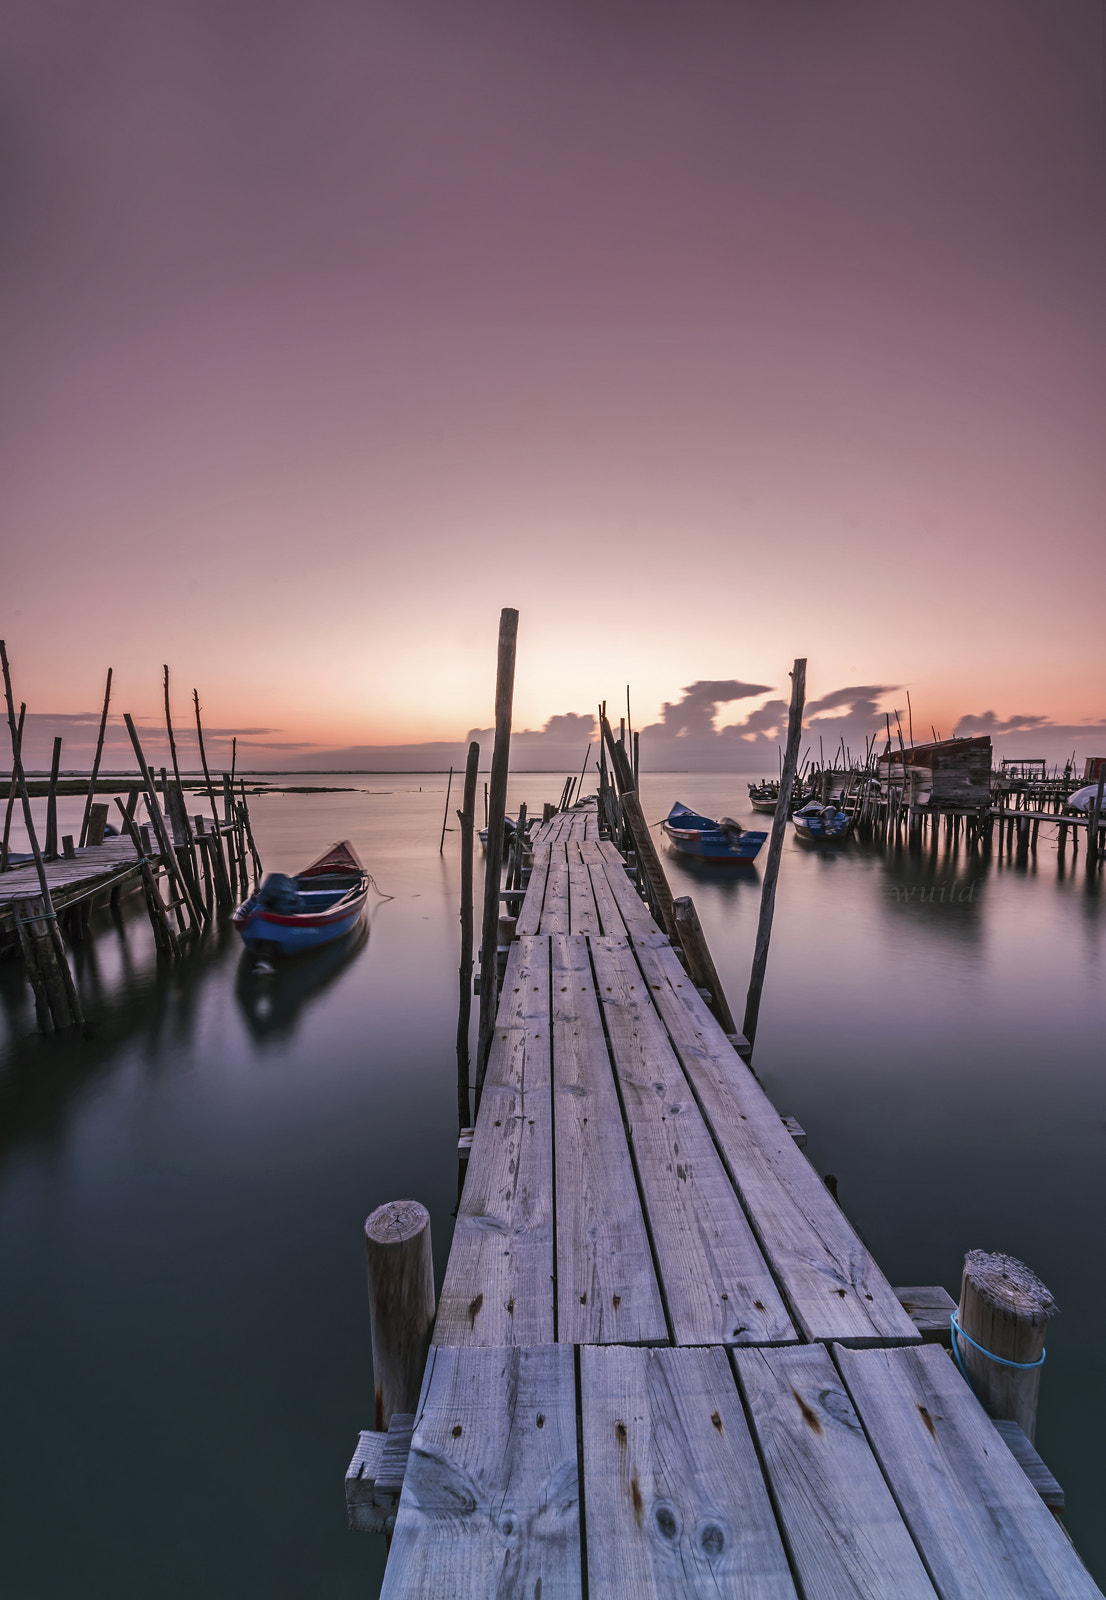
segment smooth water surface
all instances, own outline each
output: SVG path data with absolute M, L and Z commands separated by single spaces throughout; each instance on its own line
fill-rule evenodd
M 383 1541 L 347 1533 L 341 1479 L 359 1429 L 371 1422 L 372 1384 L 360 1224 L 381 1201 L 412 1195 L 431 1209 L 439 1285 L 457 1193 L 455 1053 L 459 875 L 457 833 L 438 856 L 445 777 L 408 775 L 317 779 L 358 786 L 353 793 L 261 795 L 250 806 L 266 869 L 295 871 L 336 838 L 351 837 L 382 890 L 362 935 L 264 978 L 228 929 L 159 972 L 141 899 L 131 897 L 118 920 L 98 913 L 94 938 L 74 953 L 89 1024 L 85 1038 L 40 1040 L 19 966 L 0 964 L 0 1250 L 5 1388 L 0 1591 L 14 1600 L 261 1600 L 372 1595 L 381 1581 Z M 1021 866 L 978 856 L 886 856 L 875 847 L 785 848 L 755 1063 L 778 1108 L 803 1123 L 815 1167 L 837 1175 L 841 1201 L 893 1283 L 958 1285 L 963 1252 L 974 1245 L 1022 1255 L 1054 1291 L 1062 1312 L 1050 1330 L 1037 1444 L 1068 1493 L 1067 1524 L 1101 1584 L 1106 1578 L 1099 1441 L 1106 1418 L 1101 1381 L 1106 1113 L 1103 901 L 1079 868 L 1063 875 L 1043 832 L 1036 858 Z M 760 896 L 759 869 L 693 868 L 663 850 L 674 892 L 693 894 L 733 1008 L 740 1020 Z M 648 775 L 641 780 L 646 817 L 659 820 L 673 800 L 752 821 L 740 778 Z M 521 775 L 511 781 L 511 807 L 557 796 L 561 775 Z

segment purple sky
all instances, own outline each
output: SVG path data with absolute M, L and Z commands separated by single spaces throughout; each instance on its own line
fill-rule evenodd
M 962 716 L 1044 717 L 1065 729 L 1103 721 L 1104 440 L 1102 12 L 1091 0 L 970 0 L 629 4 L 238 3 L 9 0 L 4 57 L 2 560 L 0 617 L 22 697 L 47 716 L 94 707 L 109 662 L 120 708 L 153 715 L 165 659 L 184 698 L 196 682 L 213 725 L 265 728 L 256 742 L 338 748 L 456 738 L 489 720 L 498 608 L 522 609 L 516 720 L 530 728 L 633 686 L 643 723 L 702 679 L 783 685 L 793 655 L 808 655 L 813 697 L 854 685 L 910 687 L 917 720 L 949 730 Z M 759 703 L 722 707 L 721 723 L 742 721 Z

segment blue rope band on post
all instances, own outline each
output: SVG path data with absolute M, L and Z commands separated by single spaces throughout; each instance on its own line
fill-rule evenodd
M 952 1351 L 958 1368 L 965 1381 L 972 1387 L 971 1380 L 965 1368 L 961 1354 L 958 1341 L 962 1339 L 980 1353 L 996 1364 L 1020 1370 L 1029 1370 L 1040 1367 L 1044 1364 L 1047 1352 L 1044 1348 L 1039 1358 L 1032 1362 L 1017 1362 L 996 1355 L 979 1344 L 967 1334 L 958 1323 L 956 1309 L 950 1315 Z

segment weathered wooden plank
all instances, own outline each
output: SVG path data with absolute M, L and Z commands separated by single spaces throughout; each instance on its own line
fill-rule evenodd
M 663 936 L 632 940 L 641 969 L 695 1097 L 713 1131 L 758 1238 L 805 1339 L 856 1343 L 914 1342 L 921 1337 L 874 1260 L 791 1137 L 762 1088 L 728 1042 Z
M 787 1342 L 797 1337 L 641 976 L 628 941 L 607 937 L 591 940 L 596 977 L 669 1318 L 676 1344 Z
M 581 859 L 589 873 L 601 934 L 613 936 L 626 936 L 626 924 L 619 905 L 607 881 L 605 866 L 601 857 L 589 854 L 593 841 L 586 841 L 581 847 Z
M 934 1600 L 933 1588 L 825 1346 L 818 1344 L 779 1349 L 734 1351 L 734 1360 L 790 1551 L 806 1600 L 839 1600 L 846 1596 L 863 1596 L 867 1600 Z
M 436 1345 L 503 1345 L 549 1343 L 553 1341 L 553 1187 L 548 940 L 528 937 L 512 948 L 501 996 L 498 1026 L 493 1043 L 433 1336 Z
M 854 1350 L 834 1346 L 834 1355 L 876 1455 L 943 1600 L 1101 1600 L 1101 1594 L 1064 1534 L 947 1355 L 935 1344 L 913 1348 Z
M 557 933 L 570 933 L 569 878 L 565 844 L 556 843 L 551 853 L 550 864 L 540 927 L 541 934 L 548 936 Z
M 581 858 L 579 843 L 574 840 L 567 845 L 567 858 L 569 889 L 570 932 L 574 934 L 591 935 L 600 933 L 600 925 L 595 898 L 588 869 Z
M 1062 1488 L 1017 1422 L 1013 1420 L 994 1420 L 993 1425 L 1004 1441 L 1036 1492 L 1047 1506 L 1054 1511 L 1063 1511 L 1065 1504 L 1065 1496 Z
M 939 1286 L 919 1286 L 895 1287 L 894 1293 L 925 1341 L 942 1343 L 951 1347 L 951 1314 L 956 1310 L 956 1303 L 946 1289 Z
M 617 865 L 603 857 L 602 869 L 613 897 L 619 909 L 628 931 L 633 935 L 652 936 L 659 932 L 650 912 L 628 879 L 620 857 Z
M 516 933 L 520 936 L 535 935 L 539 932 L 550 863 L 552 847 L 535 847 L 531 867 L 531 873 L 524 898 L 520 907 L 516 924 Z
M 552 941 L 552 1013 L 557 1245 L 557 1338 L 568 1343 L 666 1343 L 668 1334 L 598 1004 L 586 942 L 583 936 L 556 935 Z
M 506 1350 L 432 1349 L 380 1600 L 424 1600 L 428 1596 L 448 1596 L 450 1600 L 531 1600 L 575 1600 L 582 1592 L 574 1366 L 571 1346 L 549 1345 L 537 1348 Z
M 758 1461 L 723 1350 L 591 1348 L 581 1350 L 581 1402 L 587 1542 L 588 1591 L 592 1600 L 678 1600 L 682 1597 L 727 1596 L 739 1600 L 794 1600 L 795 1590 Z

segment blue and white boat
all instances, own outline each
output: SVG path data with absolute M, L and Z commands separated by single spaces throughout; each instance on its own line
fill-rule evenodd
M 717 821 L 706 817 L 677 802 L 661 825 L 666 836 L 677 852 L 702 861 L 724 863 L 750 862 L 754 859 L 767 838 L 767 833 L 747 830 L 728 817 Z
M 257 892 L 236 909 L 231 920 L 248 948 L 263 956 L 294 954 L 318 948 L 342 937 L 354 927 L 364 912 L 371 880 L 349 840 L 333 844 L 322 856 L 294 877 L 278 873 L 268 874 Z
M 797 837 L 808 842 L 829 842 L 842 843 L 847 839 L 852 827 L 852 818 L 850 814 L 829 804 L 823 805 L 817 802 L 810 802 L 794 814 L 793 821 Z

